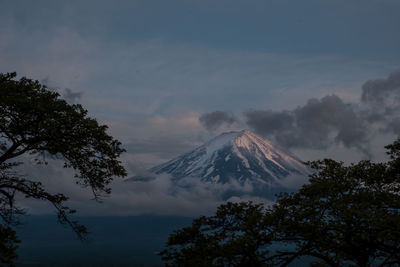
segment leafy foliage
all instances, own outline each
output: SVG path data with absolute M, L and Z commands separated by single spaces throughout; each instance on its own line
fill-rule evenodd
M 87 232 L 85 227 L 69 219 L 68 215 L 75 212 L 63 204 L 68 198 L 62 194 L 51 194 L 46 191 L 42 184 L 23 177 L 14 171 L 15 167 L 22 163 L 16 159 L 21 156 L 30 154 L 37 163 L 47 164 L 46 157 L 52 157 L 63 161 L 66 168 L 73 168 L 76 172 L 75 176 L 77 184 L 91 189 L 96 201 L 104 194 L 109 194 L 111 189 L 107 186 L 115 176 L 125 176 L 126 172 L 118 158 L 123 151 L 121 143 L 106 133 L 107 126 L 98 124 L 96 120 L 87 116 L 87 111 L 80 105 L 70 105 L 56 92 L 51 91 L 37 81 L 25 78 L 16 81 L 16 73 L 0 74 L 0 216 L 2 223 L 0 228 L 1 236 L 0 262 L 8 263 L 16 256 L 14 244 L 17 240 L 11 226 L 17 223 L 15 215 L 25 213 L 16 206 L 15 199 L 16 194 L 21 194 L 25 197 L 48 201 L 57 209 L 59 222 L 70 225 L 80 238 L 84 238 Z
M 228 203 L 219 207 L 215 216 L 196 219 L 191 227 L 182 229 L 172 234 L 168 240 L 166 249 L 161 252 L 162 258 L 167 264 L 182 266 L 285 266 L 305 256 L 314 259 L 313 266 L 392 266 L 400 262 L 400 163 L 400 140 L 387 147 L 392 160 L 387 163 L 375 163 L 364 161 L 345 167 L 343 163 L 328 159 L 309 163 L 315 171 L 310 177 L 309 182 L 296 193 L 283 193 L 279 195 L 277 201 L 273 206 L 266 208 L 259 204 L 247 203 Z
M 17 257 L 16 252 L 17 247 L 16 243 L 17 243 L 21 242 L 17 239 L 15 231 L 10 227 L 6 227 L 0 224 L 0 263 L 5 264 L 12 264 L 13 260 Z
M 204 217 L 194 220 L 192 226 L 182 229 L 170 237 L 167 244 L 170 248 L 162 252 L 163 260 L 167 261 L 173 266 L 196 266 L 199 264 L 202 266 L 210 266 L 214 265 L 223 266 L 256 266 L 261 261 L 265 260 L 265 255 L 267 251 L 262 250 L 269 242 L 271 233 L 268 228 L 268 218 L 264 214 L 264 210 L 262 205 L 254 205 L 250 203 L 228 203 L 219 207 L 215 216 L 209 217 Z

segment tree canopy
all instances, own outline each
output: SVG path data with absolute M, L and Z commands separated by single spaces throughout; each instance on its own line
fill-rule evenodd
M 38 182 L 17 173 L 15 167 L 22 164 L 21 156 L 29 155 L 38 163 L 47 164 L 46 159 L 55 158 L 64 162 L 64 167 L 74 169 L 77 184 L 91 189 L 96 200 L 112 191 L 108 186 L 114 177 L 127 175 L 119 159 L 120 154 L 124 152 L 119 141 L 107 134 L 107 126 L 101 125 L 94 119 L 89 117 L 86 110 L 79 104 L 68 104 L 65 100 L 61 99 L 59 93 L 50 90 L 37 81 L 26 78 L 16 79 L 16 73 L 0 74 L 0 216 L 1 220 L 0 229 L 0 263 L 10 263 L 14 259 L 17 239 L 15 232 L 12 227 L 16 222 L 16 215 L 24 213 L 15 202 L 15 195 L 20 194 L 26 197 L 48 201 L 57 209 L 59 222 L 67 224 L 83 239 L 87 229 L 75 221 L 71 221 L 68 215 L 75 212 L 63 204 L 69 198 L 62 194 L 51 194 Z
M 305 257 L 313 266 L 392 266 L 400 262 L 400 139 L 387 147 L 391 160 L 386 163 L 375 163 L 364 161 L 346 166 L 341 162 L 328 159 L 308 163 L 315 171 L 310 177 L 309 181 L 297 193 L 280 193 L 274 205 L 265 207 L 261 204 L 245 203 L 227 203 L 218 208 L 216 215 L 195 219 L 191 227 L 184 228 L 173 233 L 169 238 L 165 249 L 160 253 L 167 266 L 286 266 Z

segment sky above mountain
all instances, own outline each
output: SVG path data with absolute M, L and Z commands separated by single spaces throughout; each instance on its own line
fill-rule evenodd
M 0 12 L 0 72 L 17 71 L 19 75 L 40 80 L 50 88 L 58 91 L 71 103 L 80 103 L 101 122 L 110 126 L 110 133 L 122 141 L 128 151 L 123 159 L 131 176 L 190 150 L 224 131 L 250 129 L 288 149 L 304 160 L 328 157 L 350 162 L 365 158 L 385 160 L 384 145 L 391 143 L 400 133 L 400 53 L 399 16 L 400 2 L 396 0 L 336 0 L 307 0 L 299 1 L 277 0 L 255 1 L 250 0 L 112 1 L 26 1 L 2 1 Z

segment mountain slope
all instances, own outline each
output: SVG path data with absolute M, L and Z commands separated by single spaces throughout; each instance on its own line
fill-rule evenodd
M 198 148 L 166 163 L 152 168 L 151 172 L 158 174 L 170 174 L 176 179 L 187 177 L 197 177 L 204 181 L 219 183 L 227 183 L 233 180 L 237 181 L 241 184 L 246 182 L 257 183 L 261 183 L 266 185 L 279 184 L 279 181 L 289 175 L 297 175 L 304 176 L 308 174 L 308 169 L 299 159 L 280 148 L 275 144 L 247 130 L 237 132 L 230 132 L 221 134 Z

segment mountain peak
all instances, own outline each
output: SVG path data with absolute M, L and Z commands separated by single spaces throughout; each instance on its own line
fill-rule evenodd
M 187 177 L 196 177 L 204 181 L 208 181 L 220 183 L 227 183 L 233 179 L 240 183 L 249 182 L 254 182 L 266 184 L 272 184 L 291 174 L 302 175 L 307 175 L 308 171 L 306 167 L 299 159 L 282 149 L 272 142 L 259 136 L 248 130 L 242 130 L 223 133 L 190 152 L 183 155 L 164 164 L 154 167 L 151 171 L 158 174 L 165 173 L 170 174 L 176 179 Z
M 236 146 L 237 145 L 241 147 L 245 147 L 250 148 L 248 147 L 254 144 L 263 145 L 273 146 L 277 146 L 270 141 L 259 136 L 252 132 L 248 130 L 242 130 L 244 131 L 240 131 L 238 135 L 235 139 Z
M 257 148 L 263 151 L 276 150 L 280 151 L 282 153 L 289 153 L 287 152 L 283 152 L 281 148 L 276 144 L 267 139 L 264 138 L 248 130 L 242 130 L 240 131 L 234 131 L 223 133 L 212 139 L 204 144 L 207 149 L 207 153 L 210 154 L 214 152 L 219 149 L 221 149 L 226 146 L 235 146 L 239 148 L 243 148 L 251 151 Z

